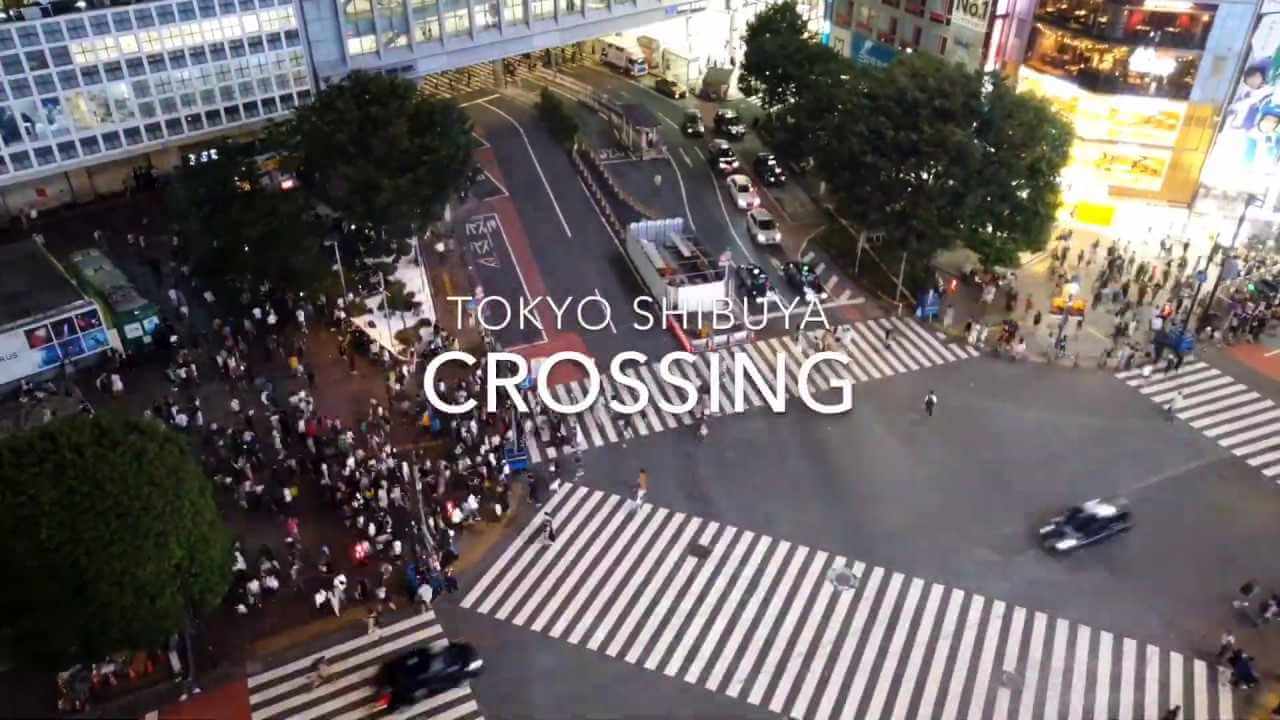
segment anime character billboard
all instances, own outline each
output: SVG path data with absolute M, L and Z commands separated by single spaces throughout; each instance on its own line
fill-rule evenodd
M 1224 124 L 1202 174 L 1202 182 L 1218 190 L 1265 193 L 1268 186 L 1280 178 L 1280 0 L 1265 0 L 1248 49 L 1249 56 L 1236 88 L 1224 112 Z

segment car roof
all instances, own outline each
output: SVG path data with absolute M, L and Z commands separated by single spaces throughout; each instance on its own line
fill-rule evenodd
M 750 178 L 744 174 L 736 173 L 729 176 L 728 180 L 734 184 L 744 183 L 750 184 Z
M 697 117 L 701 120 L 701 113 L 698 109 L 689 108 L 684 111 L 684 115 L 687 117 Z
M 1122 498 L 1100 499 L 1088 500 L 1080 505 L 1080 509 L 1085 512 L 1096 517 L 1103 518 L 1112 517 L 1120 513 L 1127 511 L 1127 501 Z
M 769 160 L 775 158 L 775 154 L 770 152 L 762 152 L 757 154 L 757 160 Z
M 754 208 L 748 212 L 748 215 L 757 220 L 768 219 L 772 219 L 772 215 L 765 208 Z
M 719 149 L 733 149 L 729 142 L 723 139 L 718 138 L 711 140 L 710 146 Z
M 725 117 L 736 117 L 739 115 L 735 110 L 727 108 L 722 108 L 717 110 L 717 115 Z

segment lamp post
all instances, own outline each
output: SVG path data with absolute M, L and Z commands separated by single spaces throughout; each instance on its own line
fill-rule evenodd
M 345 275 L 341 259 L 338 239 L 324 242 L 327 245 L 332 245 L 333 249 L 343 295 L 344 302 L 348 295 L 347 286 L 345 280 Z

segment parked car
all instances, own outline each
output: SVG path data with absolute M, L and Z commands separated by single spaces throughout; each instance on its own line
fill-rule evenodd
M 1132 527 L 1132 520 L 1127 501 L 1119 497 L 1107 500 L 1094 499 L 1068 509 L 1062 514 L 1054 517 L 1038 530 L 1042 547 L 1051 552 L 1068 552 L 1077 548 L 1128 530 Z
M 760 200 L 749 177 L 742 174 L 732 174 L 725 180 L 735 206 L 743 211 L 758 207 Z
M 467 680 L 480 674 L 483 664 L 475 648 L 467 643 L 449 643 L 443 647 L 422 647 L 411 650 L 391 660 L 381 668 L 381 690 L 376 702 L 381 707 L 393 711 L 419 702 L 426 698 L 456 687 Z
M 703 137 L 705 132 L 705 128 L 702 117 L 701 112 L 695 109 L 690 109 L 685 111 L 681 124 L 682 133 L 686 136 L 691 137 Z
M 734 140 L 740 140 L 745 137 L 746 132 L 746 128 L 741 118 L 737 112 L 731 109 L 721 108 L 716 111 L 714 118 L 714 126 L 717 132 Z
M 775 294 L 771 283 L 767 275 L 760 266 L 753 264 L 747 264 L 737 266 L 738 289 L 741 296 L 746 300 L 758 302 L 764 302 L 771 296 Z
M 724 174 L 732 173 L 740 167 L 736 153 L 726 140 L 716 139 L 708 145 L 708 159 L 712 167 Z
M 678 82 L 665 78 L 658 78 L 655 82 L 654 88 L 657 92 L 673 99 L 680 99 L 686 97 L 688 93 L 687 88 Z
M 776 157 L 773 153 L 759 153 L 753 161 L 753 167 L 759 180 L 767 186 L 777 186 L 786 183 L 787 177 Z
M 807 301 L 825 301 L 829 296 L 815 270 L 809 263 L 797 261 L 789 261 L 782 266 L 783 274 L 789 285 Z
M 765 209 L 757 207 L 747 212 L 747 232 L 753 241 L 759 244 L 767 244 L 771 245 L 782 244 L 782 233 L 775 218 Z

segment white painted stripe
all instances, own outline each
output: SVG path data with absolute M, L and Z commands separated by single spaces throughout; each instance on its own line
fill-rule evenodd
M 893 373 L 903 373 L 909 369 L 893 354 L 886 350 L 883 340 L 882 333 L 878 336 L 867 323 L 860 323 L 852 326 L 855 332 L 860 334 L 864 341 L 864 346 L 870 349 L 883 366 L 892 368 Z
M 1067 620 L 1059 618 L 1055 623 L 1053 642 L 1050 660 L 1049 673 L 1046 679 L 1046 696 L 1044 708 L 1044 717 L 1049 718 L 1058 717 L 1063 683 L 1063 675 L 1065 667 L 1067 642 L 1071 627 Z
M 1224 668 L 1220 667 L 1216 669 L 1217 681 L 1218 712 L 1217 717 L 1220 720 L 1234 720 L 1233 695 L 1233 691 L 1229 683 L 1229 672 Z
M 895 358 L 912 371 L 919 370 L 922 365 L 917 363 L 914 357 L 905 351 L 906 343 L 893 325 L 882 319 L 871 322 L 881 335 L 881 347 L 883 352 L 890 357 Z M 895 330 L 892 340 L 887 344 L 883 342 L 884 333 L 891 328 Z M 927 367 L 929 363 L 922 363 Z
M 1025 609 L 1015 605 L 1008 636 L 1007 634 L 1002 670 L 1005 677 L 1012 676 L 1017 666 L 1022 635 L 1024 627 Z M 1004 683 L 997 688 L 995 704 L 993 710 L 993 720 L 1007 720 L 1009 710 L 1011 702 L 1011 690 Z
M 931 587 L 915 634 L 912 649 L 902 675 L 903 680 L 898 692 L 891 717 L 895 720 L 907 720 L 909 707 L 922 663 L 927 649 L 935 618 L 945 589 L 942 585 L 935 583 Z
M 333 658 L 376 641 L 372 636 L 363 635 L 337 645 L 332 646 L 277 667 L 257 673 L 249 677 L 246 684 L 249 689 L 301 670 L 309 671 L 319 657 Z M 423 614 L 418 614 L 383 628 L 384 636 L 391 635 L 434 622 L 435 618 L 434 611 Z
M 692 585 L 688 586 L 681 584 L 674 586 L 679 592 L 681 600 L 671 620 L 665 624 L 664 630 L 645 662 L 644 667 L 649 670 L 655 670 L 678 633 L 683 637 L 684 622 L 695 603 L 701 596 L 701 590 L 707 581 L 720 566 L 720 561 L 737 531 L 733 526 L 725 526 L 708 557 L 703 564 Z M 713 603 L 716 598 L 707 598 L 707 602 Z
M 807 358 L 793 343 L 789 342 L 790 338 L 775 338 L 770 340 L 771 344 L 779 353 L 787 357 L 788 365 L 794 369 L 798 390 L 800 381 L 800 370 Z M 811 392 L 822 392 L 829 388 L 832 378 L 827 362 L 812 366 L 809 375 L 809 388 Z
M 605 389 L 606 398 L 610 392 L 615 393 L 626 403 L 635 403 L 639 396 L 629 388 L 621 384 L 612 381 L 607 378 L 602 378 L 602 385 Z M 624 416 L 631 425 L 638 436 L 643 437 L 648 435 L 650 431 L 644 421 L 642 411 Z M 654 432 L 660 431 L 661 427 L 655 427 Z
M 801 259 L 805 262 L 810 262 L 814 259 L 815 255 L 814 251 L 809 251 L 802 255 Z
M 826 267 L 825 262 L 818 262 L 814 269 L 815 274 L 820 275 L 825 271 Z
M 1036 694 L 1042 657 L 1046 627 L 1047 617 L 1043 612 L 1035 612 L 1033 621 L 1032 632 L 1025 665 L 1023 687 L 1021 693 L 1018 716 L 1022 720 L 1032 720 L 1033 714 L 1033 706 Z
M 633 643 L 625 659 L 629 663 L 635 664 L 659 626 L 666 617 L 677 594 L 686 590 L 688 576 L 699 562 L 691 555 L 683 554 L 683 561 L 678 572 L 671 582 L 665 582 L 666 573 L 662 569 L 648 585 L 652 588 L 666 588 L 649 615 L 648 619 Z M 719 527 L 717 523 L 711 522 L 704 529 L 698 541 L 698 545 L 707 546 Z M 683 542 L 674 548 L 677 552 L 670 552 L 669 563 L 682 557 L 682 553 L 678 551 L 687 546 Z M 643 602 L 635 608 L 637 617 L 643 606 L 648 604 Z M 697 517 L 690 523 L 690 527 L 696 525 Z
M 897 325 L 887 318 L 883 318 L 878 321 L 882 328 L 893 328 L 895 332 L 893 345 L 898 352 L 908 357 L 919 368 L 926 368 L 938 364 L 931 356 L 927 357 L 924 348 L 920 346 L 920 341 L 914 335 L 902 332 Z
M 1193 688 L 1193 717 L 1197 720 L 1204 718 L 1209 718 L 1208 687 L 1208 675 L 1206 662 L 1195 658 L 1192 662 L 1193 672 L 1192 684 Z
M 743 558 L 755 538 L 754 534 L 746 530 L 734 541 L 733 550 L 728 561 L 720 571 L 702 603 L 698 605 L 698 610 L 688 628 L 681 633 L 681 642 L 677 644 L 672 657 L 663 671 L 666 676 L 673 676 L 680 670 L 687 652 L 698 644 L 698 639 L 705 623 L 711 616 L 730 581 L 736 572 L 754 572 L 754 566 L 744 570 Z
M 534 532 L 541 532 L 541 523 L 530 521 L 497 560 L 472 588 L 459 605 L 464 608 L 469 608 L 477 600 L 483 598 L 488 599 L 496 596 L 488 592 L 489 585 L 497 579 L 504 577 L 507 564 L 517 556 L 522 563 L 529 555 L 527 545 Z M 559 505 L 567 498 L 572 498 L 575 503 L 580 498 L 569 491 L 574 487 L 572 483 L 564 482 L 558 492 L 554 493 L 550 499 L 544 506 L 543 511 L 554 515 L 559 509 Z
M 1088 626 L 1078 625 L 1076 634 L 1074 658 L 1071 674 L 1071 686 L 1069 699 L 1067 720 L 1083 720 L 1083 716 L 1089 665 L 1089 654 L 1091 635 L 1091 630 Z
M 1273 434 L 1271 437 L 1234 449 L 1233 454 L 1240 456 L 1249 455 L 1275 445 L 1280 444 L 1280 434 Z
M 1218 398 L 1249 390 L 1246 386 L 1237 383 L 1229 376 L 1222 375 L 1205 382 L 1197 387 L 1198 392 L 1193 395 L 1183 394 L 1183 406 L 1187 407 Z M 1179 391 L 1176 390 L 1149 396 L 1153 402 L 1162 403 L 1171 399 Z
M 1280 407 L 1260 414 L 1222 425 L 1201 431 L 1206 437 L 1213 438 L 1225 433 L 1280 418 Z
M 633 513 L 644 516 L 643 528 L 635 541 L 623 548 L 624 554 L 617 564 L 609 567 L 606 583 L 596 590 L 592 602 L 577 620 L 575 628 L 566 640 L 572 644 L 578 644 L 595 621 L 607 602 L 613 599 L 618 585 L 629 573 L 632 565 L 640 554 L 649 552 L 649 542 L 655 532 L 664 524 L 668 511 L 664 508 L 653 506 L 647 502 L 634 507 Z
M 1273 407 L 1274 403 L 1268 399 L 1263 401 L 1244 406 L 1206 417 L 1188 423 L 1190 426 L 1197 429 L 1209 426 L 1219 422 Z
M 464 684 L 441 694 L 427 698 L 421 702 L 404 708 L 393 716 L 404 717 L 415 717 L 432 709 L 465 697 L 469 697 L 470 693 L 469 684 Z M 370 703 L 351 711 L 337 716 L 332 720 L 361 720 L 378 714 L 382 709 L 375 703 Z M 471 700 L 457 707 L 469 710 L 478 709 Z M 444 715 L 431 715 L 432 720 L 436 720 Z
M 812 609 L 796 641 L 781 678 L 768 707 L 772 712 L 781 713 L 797 675 L 802 668 L 810 669 L 803 663 L 816 636 L 819 623 L 824 619 L 827 606 L 834 591 L 834 583 L 823 581 Z M 836 558 L 834 566 L 845 567 L 847 563 L 847 558 L 840 556 Z M 819 553 L 822 557 L 821 569 L 826 570 L 826 553 Z
M 1219 410 L 1246 402 L 1254 400 L 1260 397 L 1258 393 L 1254 392 L 1248 392 L 1248 393 L 1209 403 L 1191 410 L 1185 410 L 1180 407 L 1177 414 L 1180 419 L 1192 419 Z
M 1095 674 L 1094 718 L 1110 718 L 1109 710 L 1110 700 L 1110 686 L 1112 674 L 1113 635 L 1105 631 L 1099 631 L 1099 646 Z
M 1143 693 L 1144 703 L 1144 717 L 1148 720 L 1158 720 L 1159 711 L 1159 667 L 1160 653 L 1159 648 L 1149 644 L 1146 646 L 1144 667 L 1145 673 L 1145 681 Z
M 1218 444 L 1224 447 L 1231 447 L 1234 445 L 1261 437 L 1280 433 L 1280 422 L 1266 424 L 1250 430 L 1234 434 L 1219 440 Z
M 587 557 L 593 556 L 600 546 L 595 534 L 601 523 L 613 512 L 620 497 L 612 494 L 605 494 L 605 501 L 598 511 L 591 512 L 589 507 L 583 513 L 591 517 L 582 531 L 574 537 L 572 542 L 566 547 L 560 545 L 555 564 L 545 575 L 537 574 L 537 583 L 528 598 L 522 598 L 524 602 L 521 611 L 510 621 L 517 626 L 523 626 L 553 587 L 564 589 L 565 583 L 560 583 L 560 578 L 569 567 L 582 568 L 585 562 L 578 556 L 585 551 Z
M 913 578 L 909 585 L 902 609 L 895 624 L 895 628 L 882 664 L 878 679 L 864 716 L 865 720 L 879 720 L 885 703 L 893 683 L 895 671 L 908 633 L 911 627 L 917 605 L 924 586 L 924 581 L 919 578 Z
M 656 406 L 658 398 L 669 400 L 666 396 L 664 383 L 660 383 L 647 366 L 641 365 L 637 369 L 638 374 L 649 389 L 651 396 L 650 403 Z M 677 418 L 658 405 L 657 409 L 667 428 L 672 429 L 678 425 Z
M 733 368 L 736 363 L 754 363 L 750 355 L 743 350 L 741 346 L 736 346 L 726 351 L 730 356 L 730 364 L 726 366 L 729 370 L 730 384 L 735 394 L 731 397 L 736 401 L 737 375 Z M 753 383 L 746 377 L 744 372 L 743 383 L 742 381 L 744 409 L 748 405 L 752 407 L 763 405 L 763 399 L 757 391 Z
M 880 604 L 879 610 L 866 643 L 861 652 L 861 658 L 855 671 L 850 689 L 842 705 L 841 717 L 847 720 L 857 717 L 856 712 L 876 661 L 880 660 L 880 647 L 887 624 L 891 618 L 904 577 L 901 573 L 894 572 L 891 577 Z
M 714 691 L 719 687 L 729 669 L 731 663 L 736 659 L 737 651 L 754 620 L 766 595 L 774 595 L 774 578 L 792 547 L 788 541 L 783 541 L 775 546 L 758 584 L 758 588 L 769 588 L 770 592 L 754 592 L 748 598 L 747 603 L 736 619 L 729 637 L 704 685 L 708 689 Z M 748 664 L 753 661 L 755 657 L 748 657 L 743 660 Z M 725 692 L 731 689 L 732 680 Z
M 611 444 L 619 441 L 619 434 L 611 417 L 607 405 L 608 399 L 603 382 L 596 403 L 587 410 L 587 414 L 594 418 L 603 434 Z
M 886 376 L 897 374 L 898 370 L 891 368 L 882 356 L 876 346 L 876 341 L 874 337 L 868 342 L 869 334 L 865 332 L 864 323 L 856 323 L 849 326 L 848 338 L 857 345 L 864 355 L 873 365 L 881 375 Z
M 509 572 L 503 575 L 499 584 L 486 594 L 482 603 L 475 609 L 482 614 L 488 614 L 499 601 L 506 596 L 509 586 L 520 578 L 526 565 L 533 561 L 539 554 L 526 545 Z M 571 486 L 567 488 L 562 488 L 561 494 L 572 490 L 572 496 L 563 505 L 552 512 L 548 507 L 543 509 L 552 513 L 554 524 L 559 525 L 577 508 L 579 503 L 586 499 L 596 497 L 586 486 Z M 540 521 L 529 522 L 531 529 L 541 525 Z M 490 573 L 495 572 L 491 568 Z
M 591 447 L 600 447 L 604 442 L 602 436 L 589 409 L 575 416 L 583 421 L 588 431 L 583 441 L 588 441 Z M 577 404 L 583 397 L 577 386 L 577 382 L 557 386 L 555 390 L 560 401 L 567 404 Z
M 925 328 L 912 320 L 899 318 L 893 318 L 893 322 L 901 329 L 912 334 L 921 340 L 925 347 L 931 347 L 941 357 L 943 362 L 966 359 L 966 354 L 960 351 L 959 346 L 943 344 Z
M 1126 384 L 1136 388 L 1146 383 L 1155 383 L 1164 381 L 1164 375 L 1162 367 L 1154 362 L 1133 370 L 1124 372 L 1116 375 L 1126 379 Z M 1196 372 L 1208 367 L 1207 362 L 1197 361 L 1171 373 L 1171 377 L 1176 377 Z M 1138 377 L 1146 367 L 1152 368 L 1151 376 L 1145 379 Z
M 527 601 L 535 583 L 542 583 L 546 572 L 553 560 L 560 558 L 565 554 L 572 555 L 584 541 L 591 541 L 582 534 L 576 532 L 586 518 L 594 515 L 593 510 L 597 503 L 609 496 L 599 491 L 592 491 L 588 499 L 583 503 L 581 511 L 572 516 L 563 527 L 556 527 L 557 537 L 555 545 L 543 548 L 543 552 L 529 554 L 538 556 L 534 566 L 493 615 L 500 620 L 506 619 L 516 608 L 518 604 Z
M 817 684 L 824 673 L 826 664 L 842 628 L 844 617 L 855 595 L 854 590 L 845 590 L 840 592 L 834 611 L 818 646 L 813 659 L 806 668 L 806 678 L 789 714 L 795 718 L 806 718 L 809 705 Z M 861 562 L 855 562 L 851 570 L 854 576 L 861 577 L 866 565 Z M 840 558 L 840 567 L 847 567 Z
M 1248 465 L 1255 467 L 1272 463 L 1280 458 L 1280 451 L 1273 451 L 1245 459 Z
M 846 325 L 836 330 L 835 334 L 839 345 L 843 346 L 853 361 L 853 365 L 859 378 L 863 381 L 870 379 L 878 379 L 882 376 L 875 364 L 870 361 L 862 352 L 859 346 L 855 344 L 852 332 Z
M 771 385 L 773 384 L 776 370 L 780 363 L 786 363 L 784 359 L 776 354 L 765 342 L 755 342 L 745 346 L 746 350 L 761 369 Z M 790 371 L 784 364 L 783 369 L 785 393 L 795 398 L 799 395 L 798 388 Z
M 954 663 L 954 667 L 942 713 L 943 720 L 954 720 L 958 712 L 967 676 L 971 671 L 970 663 L 978 629 L 981 625 L 982 613 L 985 603 L 985 597 L 976 594 L 972 596 L 960 644 Z
M 898 336 L 909 340 L 916 349 L 918 353 L 927 357 L 931 365 L 946 364 L 954 359 L 944 349 L 929 333 L 914 323 L 896 317 L 886 320 L 898 329 Z
M 1123 720 L 1133 720 L 1137 645 L 1135 640 L 1131 638 L 1122 638 L 1122 652 L 1119 706 L 1118 719 Z
M 604 652 L 613 658 L 619 654 L 647 609 L 652 605 L 658 593 L 665 588 L 670 589 L 667 579 L 677 562 L 683 559 L 692 559 L 679 550 L 687 547 L 702 523 L 700 518 L 691 516 L 680 532 L 678 541 L 672 543 L 664 536 L 656 547 L 676 550 L 665 552 L 651 552 L 648 560 L 655 561 L 662 557 L 662 561 L 652 576 L 645 580 L 650 568 L 646 566 L 636 573 L 635 582 L 645 581 L 642 593 L 633 601 L 629 593 L 618 603 L 627 610 L 622 624 L 614 633 L 614 640 Z M 636 639 L 625 660 L 633 665 L 646 646 L 650 635 L 643 632 Z M 655 610 L 649 614 L 653 620 L 660 621 L 665 613 Z
M 748 696 L 747 702 L 754 705 L 760 705 L 765 692 L 778 666 L 783 652 L 787 646 L 797 626 L 810 596 L 818 585 L 830 585 L 821 581 L 821 574 L 827 563 L 829 555 L 824 551 L 818 551 L 813 556 L 795 596 L 792 600 L 787 614 L 758 673 L 756 682 Z M 797 645 L 799 649 L 804 649 L 805 645 Z
M 750 584 L 765 554 L 770 548 L 773 541 L 771 537 L 760 535 L 756 543 L 749 561 L 743 566 L 731 591 L 706 636 L 702 639 L 700 648 L 684 677 L 686 682 L 697 684 L 703 669 L 711 657 L 729 620 L 735 613 L 747 586 Z M 693 643 L 694 639 L 690 636 L 687 640 Z M 760 588 L 766 587 L 761 583 Z
M 655 408 L 656 404 L 651 397 L 643 404 L 643 410 L 649 422 L 650 428 L 656 432 L 661 431 L 663 427 Z M 632 368 L 624 372 L 627 376 L 643 383 L 643 379 L 637 376 L 636 369 Z M 640 396 L 638 392 L 632 390 L 632 394 L 637 397 Z
M 637 614 L 632 612 L 631 598 L 662 554 L 653 551 L 653 547 L 662 548 L 671 547 L 671 537 L 684 521 L 686 517 L 684 513 L 678 512 L 671 516 L 670 522 L 665 522 L 659 538 L 652 545 L 643 537 L 640 546 L 643 550 L 643 558 L 639 566 L 627 573 L 629 580 L 620 592 L 612 596 L 612 604 L 609 610 L 586 645 L 589 650 L 598 650 L 623 612 L 629 611 L 624 624 L 614 636 L 614 642 L 606 652 L 612 656 L 617 653 L 617 647 L 631 629 L 630 624 Z M 661 514 L 664 509 L 659 509 L 657 514 Z
M 761 352 L 766 354 L 769 360 L 775 368 L 778 364 L 783 364 L 788 386 L 792 397 L 799 397 L 798 379 L 799 375 L 799 364 L 775 337 L 754 344 L 759 347 Z M 769 348 L 767 354 L 765 348 Z
M 1168 707 L 1185 706 L 1184 691 L 1184 674 L 1183 655 L 1172 651 L 1169 655 L 1169 682 Z
M 1219 371 L 1213 368 L 1208 368 L 1202 371 L 1189 375 L 1179 375 L 1170 380 L 1162 380 L 1155 382 L 1150 382 L 1139 389 L 1140 394 L 1149 395 L 1153 393 L 1196 384 L 1199 381 L 1220 375 Z
M 1265 477 L 1272 477 L 1280 473 L 1280 465 L 1274 465 L 1264 468 L 1262 468 L 1262 472 Z
M 974 687 L 968 712 L 966 718 L 982 718 L 988 690 L 1006 607 L 1004 601 L 994 600 L 990 607 L 985 638 L 983 648 L 974 679 Z
M 694 384 L 695 388 L 705 384 L 709 391 L 713 381 L 708 359 L 704 354 L 696 354 L 691 365 L 673 365 L 675 373 L 687 378 Z M 695 391 L 695 401 L 698 399 Z
M 633 535 L 649 521 L 648 505 L 642 505 L 637 512 L 627 513 L 619 513 L 619 518 L 626 516 L 626 525 L 621 536 L 614 539 L 612 525 L 597 542 L 597 546 L 607 546 L 608 550 L 603 558 L 592 567 L 592 572 L 580 587 L 569 587 L 573 594 L 573 598 L 547 634 L 553 638 L 559 638 L 576 616 L 583 603 L 590 598 L 599 600 L 600 595 L 595 592 L 597 586 L 614 566 L 615 559 L 626 549 L 633 547 L 630 542 Z M 589 564 L 584 561 L 583 566 Z
M 870 575 L 863 585 L 858 605 L 848 630 L 843 637 L 841 648 L 815 715 L 816 720 L 828 720 L 844 684 L 845 676 L 862 633 L 868 616 L 873 605 L 884 572 L 883 568 L 877 566 L 872 569 Z
M 940 631 L 936 641 L 929 672 L 926 678 L 921 701 L 916 713 L 920 717 L 932 718 L 937 695 L 941 689 L 942 677 L 947 664 L 947 659 L 954 636 L 955 628 L 959 612 L 964 600 L 964 593 L 957 589 L 952 589 Z
M 808 547 L 797 545 L 781 581 L 775 585 L 768 585 L 769 592 L 760 594 L 769 596 L 768 604 L 754 634 L 748 642 L 744 653 L 726 691 L 732 697 L 739 697 L 755 664 L 755 660 L 763 650 L 765 641 L 772 638 L 777 645 L 785 642 L 785 638 L 773 638 L 773 628 L 783 604 L 792 594 L 796 578 L 809 552 Z M 762 668 L 759 677 L 768 677 Z M 800 588 L 802 594 L 806 588 Z
M 559 584 L 556 592 L 529 628 L 536 632 L 541 632 L 558 610 L 570 593 L 580 593 L 583 587 L 579 582 L 584 572 L 596 566 L 594 562 L 598 553 L 611 543 L 623 521 L 631 519 L 632 515 L 616 511 L 603 531 L 589 546 L 586 553 L 573 564 L 573 570 L 565 580 Z M 612 511 L 614 502 L 619 497 L 613 496 L 601 514 L 601 519 Z M 571 608 L 576 609 L 577 603 L 571 604 Z M 594 527 L 587 532 L 594 532 Z M 539 524 L 536 520 L 532 524 Z

